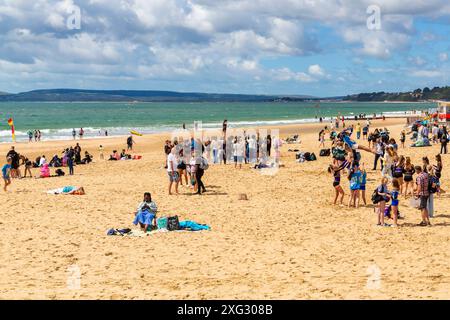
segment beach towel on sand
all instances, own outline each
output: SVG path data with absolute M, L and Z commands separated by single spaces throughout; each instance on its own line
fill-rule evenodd
M 179 223 L 179 229 L 182 230 L 198 231 L 203 230 L 210 230 L 210 227 L 207 225 L 203 224 L 199 224 L 195 222 L 191 221 L 182 221 L 180 222 Z
M 78 188 L 74 186 L 66 186 L 64 187 L 55 189 L 47 191 L 48 194 L 67 194 Z

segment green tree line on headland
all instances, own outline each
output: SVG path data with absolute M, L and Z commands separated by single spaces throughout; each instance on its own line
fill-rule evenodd
M 399 92 L 395 93 L 381 92 L 363 93 L 345 96 L 343 100 L 354 101 L 409 101 L 413 102 L 415 101 L 438 100 L 450 100 L 450 86 L 443 87 L 435 87 L 431 89 L 427 87 L 420 89 L 420 88 L 410 92 Z

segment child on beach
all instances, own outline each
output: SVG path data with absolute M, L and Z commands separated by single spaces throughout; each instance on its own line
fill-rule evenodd
M 392 146 L 388 146 L 385 151 L 385 153 L 383 157 L 382 156 L 383 163 L 382 176 L 387 178 L 390 180 L 394 179 L 393 178 L 392 173 L 392 167 L 396 154 L 393 147 Z
M 395 178 L 399 184 L 400 188 L 400 194 L 404 193 L 403 192 L 404 177 L 403 176 L 404 172 L 405 160 L 404 156 L 401 155 L 400 157 L 396 156 L 394 160 L 393 171 L 393 178 Z
M 410 157 L 406 157 L 405 164 L 403 172 L 404 174 L 404 178 L 403 178 L 405 185 L 404 189 L 404 193 L 405 199 L 408 195 L 408 187 L 410 187 L 410 194 L 412 197 L 414 188 L 413 176 L 415 172 L 414 166 L 411 162 L 411 161 Z
M 381 179 L 381 183 L 376 190 L 377 194 L 380 198 L 380 201 L 378 202 L 377 219 L 378 217 L 377 224 L 379 226 L 390 226 L 384 222 L 384 214 L 387 200 L 388 202 L 390 198 L 389 192 L 387 186 L 388 180 L 385 176 Z
M 354 206 L 352 207 L 358 208 L 359 206 L 359 193 L 361 181 L 362 174 L 359 168 L 359 165 L 356 161 L 353 165 L 349 175 L 348 178 L 350 181 L 350 196 L 348 204 L 348 207 Z
M 103 160 L 104 159 L 104 155 L 103 151 L 104 149 L 102 145 L 100 145 L 98 149 L 99 153 L 99 159 Z
M 11 178 L 10 176 L 12 160 L 13 159 L 9 158 L 7 160 L 7 164 L 4 165 L 2 169 L 2 175 L 4 182 L 4 186 L 3 190 L 6 192 L 7 191 L 7 187 L 11 184 Z
M 29 174 L 31 179 L 32 175 L 31 169 L 32 167 L 32 162 L 27 158 L 25 158 L 24 163 L 25 167 L 25 171 L 24 176 L 26 179 L 28 172 Z
M 343 199 L 345 195 L 345 193 L 343 189 L 340 185 L 341 174 L 340 171 L 342 170 L 339 166 L 330 165 L 328 169 L 328 172 L 333 174 L 333 178 L 334 178 L 333 182 L 333 186 L 336 192 L 333 204 L 336 205 L 339 197 L 341 194 L 340 205 L 344 204 L 343 203 Z
M 400 140 L 402 148 L 405 148 L 406 134 L 405 130 L 402 130 L 400 136 Z
M 360 189 L 359 189 L 361 192 L 361 198 L 363 201 L 364 205 L 367 205 L 366 198 L 366 189 L 367 173 L 365 168 L 365 164 L 363 163 L 361 167 L 361 174 L 362 172 L 361 178 Z
M 391 216 L 393 220 L 393 226 L 398 227 L 397 220 L 398 222 L 398 212 L 399 200 L 398 198 L 401 193 L 400 192 L 400 185 L 398 180 L 394 179 L 392 183 L 393 190 L 390 192 L 391 200 Z

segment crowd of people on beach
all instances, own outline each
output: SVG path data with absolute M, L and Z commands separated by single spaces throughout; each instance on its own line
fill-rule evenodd
M 368 119 L 363 128 L 359 123 L 346 127 L 339 131 L 337 123 L 331 128 L 326 127 L 319 132 L 320 147 L 324 147 L 325 137 L 328 133 L 331 144 L 332 163 L 328 166 L 328 172 L 333 175 L 333 188 L 335 189 L 334 204 L 344 205 L 343 201 L 346 194 L 342 185 L 342 176 L 346 176 L 349 183 L 349 196 L 347 206 L 358 208 L 361 201 L 367 206 L 366 191 L 367 173 L 366 163 L 362 161 L 361 150 L 374 154 L 374 160 L 372 171 L 376 171 L 379 162 L 381 166 L 381 175 L 379 185 L 371 195 L 371 201 L 375 206 L 377 217 L 377 226 L 398 226 L 398 221 L 401 217 L 399 209 L 400 197 L 406 198 L 411 197 L 411 204 L 421 210 L 421 219 L 420 226 L 431 226 L 430 219 L 434 214 L 434 195 L 438 196 L 445 191 L 441 187 L 441 176 L 443 165 L 441 154 L 437 154 L 431 162 L 427 155 L 423 157 L 421 165 L 413 164 L 410 157 L 402 155 L 405 150 L 406 136 L 410 135 L 413 143 L 418 140 L 427 141 L 431 132 L 431 141 L 441 144 L 441 153 L 446 153 L 449 136 L 446 126 L 426 121 L 418 121 L 413 124 L 410 131 L 402 130 L 400 137 L 400 147 L 386 128 L 380 128 L 370 131 L 370 122 Z M 389 224 L 384 221 L 390 217 L 394 223 Z M 367 148 L 360 143 L 365 140 L 368 144 Z M 352 136 L 355 131 L 356 136 L 353 141 Z
M 258 169 L 269 168 L 279 164 L 282 143 L 281 139 L 277 137 L 273 137 L 269 134 L 263 134 L 258 131 L 252 132 L 240 131 L 227 133 L 227 120 L 224 120 L 221 134 L 217 136 L 201 138 L 177 138 L 165 141 L 164 150 L 166 158 L 165 167 L 168 173 L 169 181 L 168 193 L 172 195 L 172 187 L 174 187 L 175 193 L 178 193 L 178 185 L 185 185 L 192 189 L 196 194 L 202 194 L 206 189 L 202 180 L 205 173 L 210 164 L 221 164 L 234 163 L 235 169 L 242 169 L 244 164 L 250 164 L 253 168 Z M 274 152 L 273 157 L 274 161 L 271 163 L 272 148 Z
M 55 168 L 55 172 L 54 176 L 62 176 L 66 173 L 60 168 L 67 167 L 70 175 L 74 175 L 74 166 L 79 165 L 88 164 L 93 161 L 93 155 L 86 151 L 82 154 L 81 146 L 77 143 L 74 147 L 68 147 L 62 151 L 61 155 L 55 154 L 50 160 L 44 155 L 36 157 L 34 161 L 20 154 L 16 151 L 13 145 L 6 155 L 6 163 L 2 169 L 3 178 L 5 182 L 4 190 L 6 191 L 7 186 L 11 184 L 11 179 L 32 178 L 32 169 L 35 168 L 39 169 L 39 174 L 34 177 L 37 178 L 44 178 L 51 177 L 50 168 Z M 23 175 L 21 169 L 22 165 L 24 168 Z

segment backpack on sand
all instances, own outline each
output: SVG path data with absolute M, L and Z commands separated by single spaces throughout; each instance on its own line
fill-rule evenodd
M 178 216 L 174 216 L 172 217 L 168 217 L 167 220 L 167 230 L 171 231 L 178 230 L 179 230 L 179 221 Z
M 378 188 L 376 188 L 373 193 L 371 199 L 373 204 L 376 204 L 383 200 L 383 198 L 378 192 Z
M 331 150 L 329 149 L 321 149 L 320 152 L 319 156 L 320 155 L 322 157 L 326 156 L 330 156 L 331 152 Z

